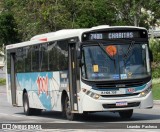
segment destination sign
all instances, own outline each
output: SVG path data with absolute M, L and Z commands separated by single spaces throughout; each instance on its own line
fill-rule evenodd
M 147 38 L 147 32 L 145 31 L 104 31 L 100 32 L 93 32 L 85 33 L 82 35 L 82 39 L 83 41 L 90 40 L 100 40 L 111 39 L 109 40 L 116 39 L 127 39 L 142 38 Z
M 99 39 L 118 39 L 133 38 L 138 38 L 139 36 L 140 35 L 136 32 L 112 32 L 110 33 L 91 33 L 89 37 L 90 40 Z
M 121 32 L 119 33 L 108 33 L 108 38 L 111 39 L 125 38 L 134 38 L 135 35 L 137 35 L 132 32 Z

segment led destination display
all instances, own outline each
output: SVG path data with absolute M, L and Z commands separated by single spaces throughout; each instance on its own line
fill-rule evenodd
M 141 31 L 141 30 L 139 31 L 110 31 L 94 32 L 84 33 L 82 36 L 83 41 L 90 40 L 103 40 L 107 39 L 111 40 L 116 39 L 127 39 L 142 38 L 147 38 L 147 34 L 146 31 Z

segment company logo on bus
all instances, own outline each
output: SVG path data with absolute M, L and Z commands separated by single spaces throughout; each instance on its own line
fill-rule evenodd
M 135 90 L 134 88 L 128 88 L 127 91 L 128 93 L 132 93 L 136 91 Z
M 47 96 L 48 94 L 48 77 L 47 76 L 45 77 L 40 77 L 40 75 L 37 79 L 38 93 L 39 96 L 41 93 L 46 93 Z

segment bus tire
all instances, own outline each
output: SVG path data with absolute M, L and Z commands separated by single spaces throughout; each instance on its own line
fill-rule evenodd
M 132 117 L 133 113 L 133 109 L 129 110 L 120 111 L 119 114 L 122 119 L 130 119 Z
M 63 116 L 67 119 L 72 121 L 73 119 L 74 121 L 75 114 L 73 113 L 71 113 L 71 109 L 69 97 L 67 96 L 66 96 L 63 103 Z
M 29 103 L 27 91 L 25 94 L 24 92 L 23 101 L 24 113 L 28 116 L 32 114 L 32 110 L 29 106 Z

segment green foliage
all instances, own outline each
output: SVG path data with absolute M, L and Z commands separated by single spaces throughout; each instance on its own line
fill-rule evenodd
M 91 27 L 99 25 L 113 25 L 117 22 L 115 20 L 116 14 L 114 13 L 114 9 L 109 6 L 108 5 L 107 1 L 101 0 L 93 0 L 91 1 L 86 1 L 84 5 L 83 3 L 83 6 L 79 12 L 77 12 L 76 17 L 77 15 L 75 22 L 79 27 L 88 28 L 86 27 Z
M 156 84 L 153 84 L 152 90 L 153 94 L 153 99 L 156 100 L 160 100 L 160 83 Z
M 154 58 L 153 56 L 154 62 L 158 63 L 159 61 L 160 63 L 160 40 L 158 39 L 151 39 L 150 42 L 150 47 L 152 51 Z
M 18 35 L 21 41 L 29 40 L 34 35 L 58 30 L 68 28 L 86 28 L 95 26 L 100 25 L 132 25 L 142 26 L 148 28 L 157 24 L 158 26 L 159 22 L 158 21 L 160 17 L 160 10 L 159 5 L 156 0 L 147 0 L 149 1 L 143 0 L 111 0 L 113 1 L 107 0 L 2 0 L 0 3 L 0 7 L 2 11 L 0 15 L 7 12 L 13 16 L 14 20 L 14 26 L 10 26 L 14 31 L 18 31 Z M 2 39 L 9 42 L 10 37 Z M 147 11 L 151 11 L 149 15 Z M 1 23 L 0 27 L 1 25 L 5 23 Z M 10 24 L 12 23 L 7 23 Z M 6 28 L 8 27 L 3 27 Z
M 6 83 L 6 79 L 1 79 L 0 77 L 0 85 L 5 85 Z
M 6 44 L 4 45 L 8 44 L 15 43 L 18 41 L 17 35 L 18 37 L 18 34 L 16 28 L 16 24 L 12 14 L 11 14 L 7 12 L 0 14 L 0 39 L 1 37 L 0 42 L 0 46 L 2 46 L 2 44 Z
M 152 77 L 155 78 L 160 78 L 160 66 L 159 67 L 153 68 L 152 69 Z
M 160 40 L 156 39 L 151 39 L 150 42 L 150 47 L 152 51 L 153 56 L 152 69 L 152 77 L 155 78 L 160 78 Z

